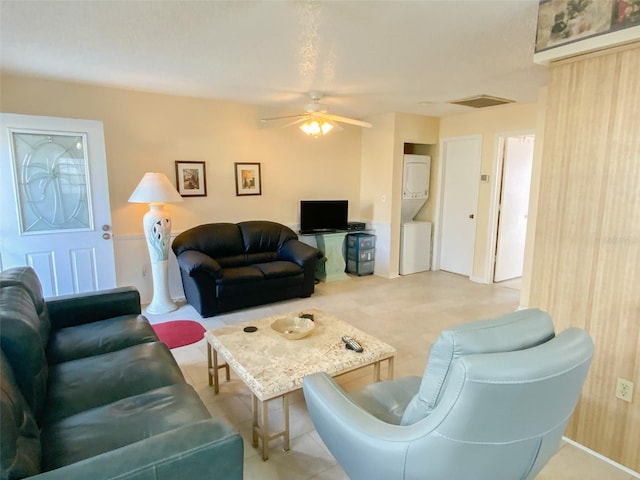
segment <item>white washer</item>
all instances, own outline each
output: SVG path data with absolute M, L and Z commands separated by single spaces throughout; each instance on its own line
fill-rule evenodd
M 401 254 L 399 271 L 400 275 L 405 275 L 430 270 L 431 266 L 431 230 L 432 226 L 431 222 L 421 221 L 410 221 L 402 224 L 401 235 Z

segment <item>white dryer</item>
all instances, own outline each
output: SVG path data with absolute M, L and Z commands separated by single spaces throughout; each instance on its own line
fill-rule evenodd
M 413 220 L 420 209 L 429 198 L 430 168 L 431 166 L 431 157 L 426 155 L 419 155 L 405 154 L 403 164 L 403 186 L 401 212 L 402 223 Z

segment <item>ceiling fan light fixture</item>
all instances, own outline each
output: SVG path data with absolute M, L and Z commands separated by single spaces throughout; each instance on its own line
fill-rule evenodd
M 329 133 L 333 128 L 332 124 L 323 120 L 319 121 L 315 119 L 314 120 L 310 120 L 304 123 L 299 127 L 305 134 L 316 137 L 325 135 Z
M 297 125 L 306 135 L 316 137 L 323 136 L 333 131 L 339 131 L 343 130 L 341 123 L 367 128 L 371 128 L 372 124 L 364 121 L 352 118 L 329 114 L 325 105 L 318 103 L 322 95 L 320 92 L 311 92 L 310 95 L 313 103 L 305 105 L 304 112 L 296 115 L 289 115 L 260 119 L 263 123 L 288 119 L 291 120 L 281 128 Z
M 324 135 L 328 134 L 333 129 L 333 125 L 327 122 L 323 122 L 321 125 L 321 129 L 323 134 Z

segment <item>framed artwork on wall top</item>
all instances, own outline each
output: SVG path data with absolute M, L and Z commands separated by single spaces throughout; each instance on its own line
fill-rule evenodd
M 541 58 L 557 59 L 563 56 L 575 55 L 632 41 L 640 38 L 640 0 L 539 0 L 535 53 Z M 546 53 L 550 50 L 557 50 L 558 54 Z M 547 54 L 541 56 L 542 51 Z
M 236 196 L 255 195 L 261 195 L 261 178 L 260 163 L 235 163 Z
M 181 196 L 185 197 L 196 196 L 207 196 L 206 183 L 205 162 L 193 161 L 175 161 L 176 177 L 176 183 L 177 189 Z

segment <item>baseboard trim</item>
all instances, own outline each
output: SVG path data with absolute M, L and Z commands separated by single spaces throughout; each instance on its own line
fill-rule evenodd
M 633 470 L 608 458 L 603 455 L 596 452 L 575 441 L 563 436 L 563 440 L 568 443 L 577 448 L 584 451 L 589 454 L 609 464 L 622 471 L 626 474 L 630 475 L 635 478 L 640 479 L 640 473 Z

